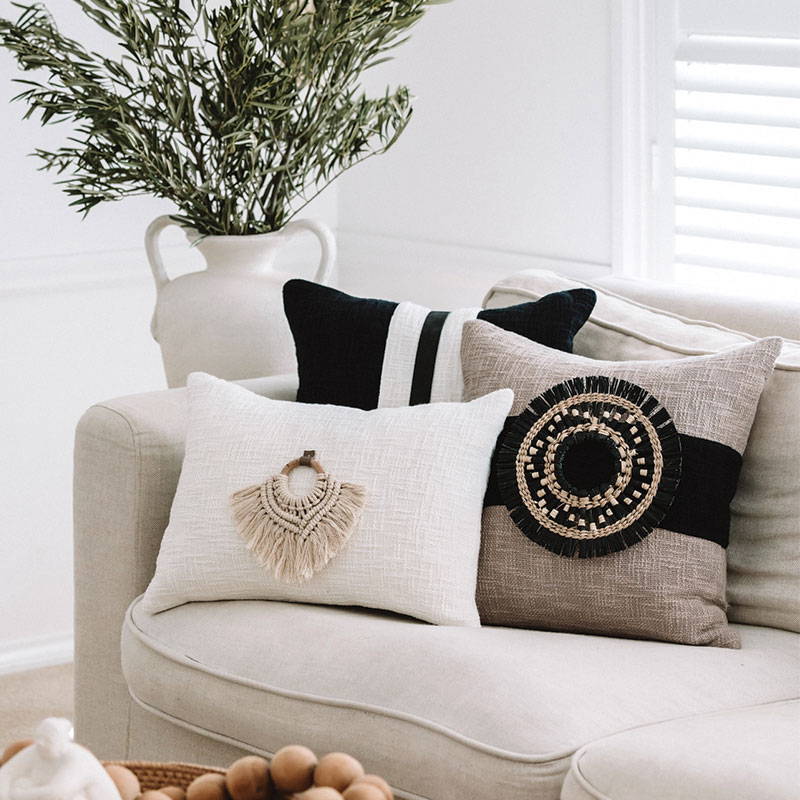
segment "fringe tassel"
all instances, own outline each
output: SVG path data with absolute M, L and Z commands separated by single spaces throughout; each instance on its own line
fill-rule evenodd
M 588 376 L 569 379 L 550 388 L 531 400 L 521 414 L 508 422 L 498 441 L 493 464 L 498 491 L 514 523 L 526 537 L 556 554 L 567 557 L 590 558 L 621 551 L 638 543 L 657 527 L 669 510 L 681 479 L 682 459 L 680 438 L 668 411 L 644 388 L 622 379 L 603 376 Z M 615 500 L 635 508 L 647 493 L 644 486 L 653 480 L 654 446 L 642 432 L 641 420 L 645 418 L 655 431 L 661 470 L 660 479 L 647 507 L 627 526 L 602 535 L 603 528 L 619 514 L 603 502 L 593 507 L 571 510 L 586 521 L 586 531 L 593 522 L 601 535 L 590 537 L 580 537 L 576 523 L 568 521 L 564 502 L 553 494 L 552 487 L 559 484 L 558 474 L 543 474 L 557 469 L 545 464 L 539 447 L 535 456 L 520 451 L 530 429 L 548 414 L 552 420 L 538 434 L 542 441 L 553 441 L 553 437 L 585 422 L 584 411 L 604 422 L 624 439 L 629 450 L 645 460 L 649 475 L 643 477 L 634 472 L 627 486 L 613 493 Z M 527 487 L 519 486 L 517 463 L 520 458 L 529 462 L 538 478 L 526 477 Z M 603 417 L 604 412 L 618 412 L 615 398 L 626 400 L 638 408 L 634 412 L 622 411 L 620 419 Z M 545 508 L 537 517 L 527 505 L 533 500 Z M 562 531 L 567 526 L 574 526 L 575 536 Z M 565 409 L 554 415 L 553 408 L 565 405 Z M 631 425 L 637 425 L 639 430 L 634 438 Z M 523 496 L 523 488 L 527 489 L 527 498 Z M 586 398 L 577 403 L 578 395 Z
M 304 507 L 276 506 L 274 493 L 270 491 L 271 478 L 264 484 L 251 486 L 232 494 L 231 502 L 237 529 L 251 551 L 263 567 L 274 572 L 277 579 L 292 583 L 306 582 L 340 552 L 348 540 L 362 512 L 365 500 L 365 490 L 363 486 L 335 481 L 328 477 L 326 490 L 319 501 Z

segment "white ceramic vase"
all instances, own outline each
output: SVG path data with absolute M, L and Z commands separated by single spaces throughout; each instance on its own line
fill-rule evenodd
M 156 285 L 157 299 L 151 325 L 152 335 L 160 346 L 169 387 L 183 386 L 190 372 L 201 371 L 229 380 L 292 372 L 296 369 L 293 341 L 283 309 L 282 286 L 291 276 L 274 268 L 276 256 L 290 238 L 306 230 L 316 235 L 321 245 L 321 259 L 314 281 L 328 284 L 333 280 L 336 246 L 332 231 L 323 223 L 308 219 L 294 220 L 275 233 L 235 236 L 201 236 L 194 229 L 182 228 L 191 244 L 195 245 L 206 261 L 206 269 L 169 279 L 158 245 L 159 235 L 167 226 L 177 224 L 168 216 L 160 216 L 151 223 L 145 234 L 145 247 Z

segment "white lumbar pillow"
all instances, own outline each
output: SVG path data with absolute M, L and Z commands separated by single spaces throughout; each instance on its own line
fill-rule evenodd
M 188 380 L 188 418 L 185 459 L 154 576 L 142 602 L 145 610 L 154 614 L 191 601 L 266 599 L 368 607 L 390 610 L 438 624 L 479 626 L 475 597 L 483 499 L 493 450 L 514 397 L 506 388 L 468 403 L 442 403 L 367 411 L 328 405 L 309 405 L 262 398 L 239 386 L 196 372 Z M 302 584 L 284 582 L 261 565 L 236 529 L 230 495 L 278 473 L 285 464 L 311 448 L 333 478 L 365 487 L 363 513 L 343 549 L 323 568 Z M 308 491 L 292 483 L 295 493 Z

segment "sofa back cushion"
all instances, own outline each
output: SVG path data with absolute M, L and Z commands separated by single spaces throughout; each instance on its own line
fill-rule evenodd
M 787 340 L 800 340 L 800 297 L 762 298 L 747 298 L 746 303 L 739 295 L 719 295 L 709 296 L 708 292 L 701 292 L 689 285 L 613 276 L 605 276 L 592 282 L 608 293 L 613 293 L 647 306 L 655 307 L 692 320 L 703 320 L 757 337 L 779 336 Z
M 744 457 L 737 491 L 731 506 L 731 529 L 728 553 L 728 618 L 732 621 L 800 631 L 800 341 L 785 341 L 774 371 L 763 392 Z M 639 303 L 594 285 L 598 300 L 589 320 L 574 339 L 574 353 L 594 358 L 614 361 L 670 359 L 712 353 L 753 340 L 754 336 L 710 323 L 690 319 Z M 484 301 L 489 308 L 533 299 L 551 292 L 581 287 L 587 285 L 551 272 L 532 270 L 515 274 L 495 286 Z M 651 302 L 657 302 L 660 292 L 654 283 Z M 761 319 L 759 333 L 765 329 Z

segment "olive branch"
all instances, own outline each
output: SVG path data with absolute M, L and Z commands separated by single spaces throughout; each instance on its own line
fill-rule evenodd
M 387 59 L 434 0 L 224 0 L 214 7 L 202 0 L 74 0 L 83 13 L 115 39 L 120 54 L 115 59 L 90 50 L 61 33 L 44 5 L 13 3 L 21 12 L 15 22 L 0 18 L 0 44 L 12 53 L 22 71 L 43 74 L 39 79 L 19 78 L 25 89 L 14 98 L 28 105 L 24 118 L 38 117 L 42 124 L 70 122 L 74 132 L 58 150 L 34 150 L 44 170 L 54 170 L 73 207 L 86 214 L 98 203 L 146 193 L 172 201 L 179 210 L 172 218 L 205 234 L 248 234 L 275 231 L 347 169 L 392 147 L 408 123 L 412 112 L 409 90 L 402 86 L 372 99 L 359 88 L 361 73 Z

